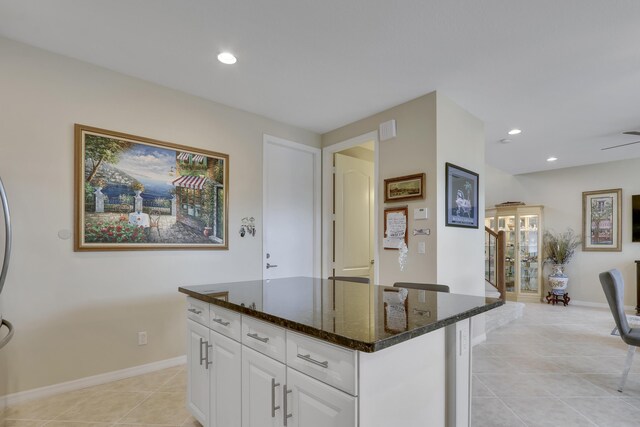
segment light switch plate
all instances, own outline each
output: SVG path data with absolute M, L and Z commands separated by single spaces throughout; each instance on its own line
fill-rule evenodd
M 418 254 L 425 254 L 426 252 L 426 244 L 423 240 L 422 242 L 418 242 Z

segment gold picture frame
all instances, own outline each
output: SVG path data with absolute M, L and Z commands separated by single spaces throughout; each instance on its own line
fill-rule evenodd
M 177 249 L 228 249 L 229 156 L 225 154 L 79 124 L 75 124 L 75 251 L 91 251 Z
M 582 228 L 583 232 L 582 251 L 622 251 L 622 188 L 604 190 L 583 192 L 582 211 Z
M 384 201 L 386 203 L 391 203 L 401 201 L 424 199 L 425 197 L 426 179 L 426 172 L 394 178 L 384 179 L 384 190 L 385 194 Z

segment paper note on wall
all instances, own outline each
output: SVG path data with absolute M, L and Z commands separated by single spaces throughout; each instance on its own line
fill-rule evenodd
M 407 218 L 405 214 L 401 212 L 395 212 L 387 214 L 386 231 L 383 241 L 383 248 L 392 248 L 397 249 L 404 240 L 407 227 Z

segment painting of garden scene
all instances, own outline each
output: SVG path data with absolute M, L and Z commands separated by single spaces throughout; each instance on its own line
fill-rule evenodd
M 77 205 L 76 226 L 76 250 L 147 249 L 227 249 L 227 201 L 228 159 L 227 155 L 105 130 L 76 125 L 76 201 Z

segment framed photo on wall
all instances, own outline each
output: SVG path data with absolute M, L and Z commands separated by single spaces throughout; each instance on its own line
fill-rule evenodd
M 424 173 L 420 173 L 418 174 L 410 175 L 394 178 L 385 179 L 384 182 L 385 197 L 384 202 L 389 203 L 400 201 L 423 199 L 425 198 L 426 174 Z
M 384 211 L 384 228 L 383 247 L 384 249 L 397 250 L 401 247 L 403 242 L 408 246 L 408 235 L 407 231 L 408 225 L 408 207 L 406 206 L 399 207 L 387 208 Z
M 462 227 L 467 228 L 478 228 L 478 206 L 479 174 L 450 163 L 446 163 L 446 199 L 445 203 L 446 209 L 446 226 Z
M 229 159 L 228 155 L 127 134 L 75 124 L 75 251 L 182 249 L 228 249 L 228 201 Z
M 622 189 L 614 189 L 583 192 L 583 240 L 582 247 L 583 251 L 622 251 L 622 232 L 621 228 L 622 200 Z

